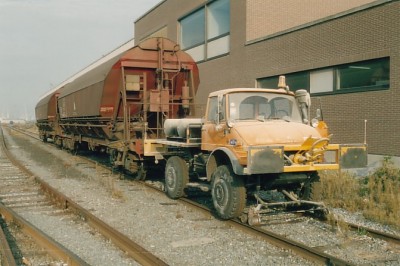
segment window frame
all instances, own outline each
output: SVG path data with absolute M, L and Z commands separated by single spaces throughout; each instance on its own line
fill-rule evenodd
M 206 7 L 202 7 L 198 8 L 189 14 L 179 19 L 179 26 L 180 30 L 179 34 L 180 38 L 180 44 L 182 49 L 185 50 L 189 50 L 196 47 L 207 44 L 205 38 L 201 39 L 203 40 L 196 43 L 186 47 L 183 47 L 183 33 L 182 29 L 183 29 L 182 25 L 182 21 L 197 13 L 198 12 L 203 11 L 203 21 L 201 22 L 205 22 L 206 13 L 205 8 Z M 203 31 L 204 35 L 205 35 L 207 31 L 206 29 L 206 25 L 207 24 L 203 23 Z
M 291 75 L 295 75 L 305 73 L 308 75 L 307 86 L 306 88 L 296 88 L 299 89 L 306 89 L 313 96 L 319 96 L 352 93 L 372 91 L 385 90 L 390 89 L 391 80 L 390 79 L 390 57 L 383 57 L 379 58 L 375 58 L 366 60 L 351 62 L 349 63 L 320 68 L 297 72 L 282 74 L 283 75 L 290 77 Z M 381 67 L 385 65 L 388 69 L 383 73 L 387 74 L 387 84 L 380 84 L 364 86 L 357 86 L 346 88 L 338 88 L 340 84 L 338 71 L 342 69 L 356 65 L 360 65 L 360 69 L 364 63 L 365 65 L 372 64 L 377 64 L 381 66 Z M 322 72 L 331 70 L 333 75 L 332 84 L 329 86 L 333 89 L 329 91 L 315 92 L 311 92 L 311 75 L 316 73 L 320 71 Z M 256 81 L 257 86 L 259 87 L 264 79 L 266 83 L 270 83 L 274 80 L 278 80 L 279 74 L 278 76 L 274 76 L 259 78 Z M 371 71 L 375 71 L 378 69 L 371 69 Z M 287 82 L 289 86 L 290 89 L 290 82 Z M 271 79 L 270 82 L 266 80 Z
M 230 52 L 230 45 L 231 15 L 230 9 L 231 5 L 229 0 L 213 0 L 206 3 L 195 9 L 189 13 L 179 18 L 178 19 L 179 41 L 183 51 L 187 51 L 191 50 L 197 54 L 193 55 L 196 62 L 199 63 L 217 58 L 228 55 Z M 191 16 L 197 12 L 201 11 L 202 9 L 204 13 L 204 18 L 202 22 L 204 26 L 204 31 L 203 42 L 185 47 L 182 46 L 183 40 L 182 21 L 187 18 Z M 208 38 L 209 16 L 210 10 L 213 5 L 220 1 L 228 4 L 228 26 L 229 30 L 227 32 L 225 31 L 218 35 Z M 221 53 L 217 50 L 211 48 L 218 40 L 222 41 L 218 44 L 225 47 L 220 47 Z M 227 40 L 222 39 L 227 37 Z M 226 43 L 226 46 L 223 44 Z

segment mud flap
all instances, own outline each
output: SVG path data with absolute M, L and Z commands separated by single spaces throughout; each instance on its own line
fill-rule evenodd
M 248 167 L 251 174 L 275 173 L 282 173 L 284 169 L 283 146 L 268 146 L 266 147 L 250 147 L 248 157 Z
M 353 145 L 349 144 L 350 145 L 340 145 L 340 165 L 342 169 L 359 168 L 363 168 L 367 166 L 367 145 L 363 144 L 357 144 Z

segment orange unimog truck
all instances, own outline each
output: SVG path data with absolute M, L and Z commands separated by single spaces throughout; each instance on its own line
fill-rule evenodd
M 365 144 L 331 144 L 325 123 L 318 117 L 310 122 L 310 96 L 304 89 L 292 93 L 285 84 L 284 77 L 280 78 L 278 89 L 237 88 L 213 92 L 209 95 L 205 116 L 201 119 L 186 118 L 180 119 L 167 119 L 164 125 L 165 139 L 152 140 L 145 145 L 145 154 L 152 154 L 157 160 L 166 159 L 165 176 L 165 189 L 168 196 L 175 199 L 185 195 L 185 189 L 191 179 L 201 180 L 211 184 L 211 193 L 214 206 L 219 217 L 225 219 L 240 217 L 251 224 L 260 223 L 262 214 L 277 208 L 299 206 L 303 209 L 316 211 L 325 209 L 322 203 L 310 201 L 311 184 L 319 180 L 318 171 L 365 167 L 367 162 L 367 148 Z M 282 195 L 281 200 L 269 201 L 268 194 L 273 192 Z M 249 209 L 246 203 L 247 198 L 255 203 Z

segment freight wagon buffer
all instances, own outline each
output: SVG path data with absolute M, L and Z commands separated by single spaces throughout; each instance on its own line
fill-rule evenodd
M 58 106 L 61 127 L 64 132 L 54 140 L 59 145 L 74 151 L 79 146 L 85 146 L 89 149 L 107 151 L 113 164 L 122 166 L 128 171 L 141 177 L 144 173 L 144 166 L 150 166 L 154 161 L 153 157 L 151 162 L 145 162 L 144 151 L 144 139 L 154 139 L 163 137 L 163 125 L 165 119 L 184 117 L 194 112 L 193 101 L 199 82 L 197 66 L 190 56 L 179 50 L 179 46 L 169 40 L 161 38 L 151 38 L 95 68 L 66 85 L 59 91 Z

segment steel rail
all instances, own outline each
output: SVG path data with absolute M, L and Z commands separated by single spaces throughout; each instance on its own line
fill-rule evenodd
M 351 263 L 342 259 L 325 253 L 317 249 L 313 248 L 301 243 L 287 238 L 281 235 L 275 233 L 271 231 L 263 230 L 254 226 L 247 225 L 243 223 L 236 219 L 226 220 L 220 221 L 226 223 L 230 226 L 238 229 L 245 233 L 256 236 L 261 238 L 267 242 L 284 249 L 290 249 L 298 255 L 313 262 L 326 265 L 336 265 L 340 266 L 345 265 L 355 265 Z M 201 212 L 206 215 L 213 217 L 212 211 L 203 205 L 200 204 L 187 198 L 181 198 L 177 200 Z M 137 181 L 145 186 L 154 190 L 158 192 L 162 192 L 161 190 L 153 186 L 148 184 L 143 181 Z
M 27 221 L 21 217 L 16 213 L 9 208 L 0 203 L 0 214 L 6 221 L 11 222 L 17 223 L 21 228 L 24 233 L 30 236 L 35 240 L 37 244 L 45 249 L 48 254 L 54 258 L 59 259 L 72 265 L 89 265 L 85 262 L 75 254 L 48 236 L 43 232 Z M 0 144 L 2 148 L 4 153 L 10 161 L 13 164 L 29 176 L 33 176 L 33 174 L 24 166 L 18 161 L 14 157 L 9 151 L 6 144 L 3 132 L 3 129 L 0 125 L 0 129 L 1 139 Z
M 0 226 L 0 265 L 9 266 L 15 266 L 17 265 L 13 254 L 12 253 L 7 239 L 2 228 Z
M 395 244 L 400 245 L 400 237 L 395 235 L 386 233 L 384 232 L 378 231 L 374 229 L 362 226 L 352 223 L 345 222 L 345 225 L 349 226 L 352 230 L 357 231 L 361 232 L 359 233 L 364 233 L 374 238 L 377 238 L 382 239 L 388 242 L 390 242 Z
M 71 210 L 82 218 L 91 226 L 97 230 L 104 236 L 112 241 L 116 245 L 125 252 L 132 257 L 139 263 L 143 265 L 169 265 L 139 245 L 95 216 L 68 197 L 59 192 L 55 190 L 48 184 L 45 181 L 41 180 L 40 183 L 42 190 L 48 194 L 56 201 L 63 204 L 64 208 Z
M 95 216 L 65 195 L 53 188 L 46 182 L 37 176 L 18 161 L 14 157 L 5 147 L 5 151 L 9 157 L 16 165 L 28 175 L 34 178 L 44 192 L 50 196 L 55 203 L 61 204 L 63 208 L 68 209 L 80 216 L 91 226 L 104 236 L 109 239 L 117 246 L 142 265 L 169 265 L 138 244 L 104 222 Z M 4 145 L 6 145 L 4 140 L 4 136 L 3 139 Z
M 317 263 L 321 263 L 327 265 L 352 265 L 351 263 L 325 253 L 301 243 L 287 238 L 283 236 L 270 231 L 260 229 L 254 226 L 246 225 L 235 219 L 223 221 L 236 228 L 244 232 L 255 236 L 260 237 L 269 243 L 282 248 L 291 250 L 300 256 L 304 258 L 312 261 Z M 179 200 L 205 213 L 211 214 L 211 210 L 189 199 L 181 198 Z
M 0 202 L 0 213 L 8 223 L 12 222 L 18 225 L 21 230 L 26 234 L 32 237 L 37 243 L 39 245 L 45 249 L 48 254 L 54 258 L 59 259 L 63 261 L 69 265 L 75 266 L 84 265 L 89 265 L 79 257 L 63 246 L 51 238 L 42 231 L 24 219 L 16 213 L 2 204 Z

